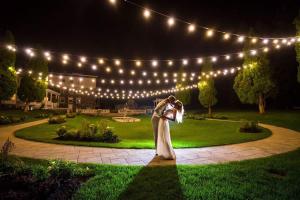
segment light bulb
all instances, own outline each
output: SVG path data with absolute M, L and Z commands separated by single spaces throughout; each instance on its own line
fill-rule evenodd
M 226 40 L 230 39 L 230 34 L 229 33 L 225 33 L 223 37 L 224 37 L 224 40 Z
M 151 14 L 150 10 L 146 9 L 145 9 L 143 13 L 143 14 L 146 19 L 150 18 Z
M 171 27 L 175 24 L 175 19 L 172 17 L 170 17 L 167 22 L 170 28 Z
M 206 32 L 206 36 L 208 37 L 212 37 L 214 35 L 214 31 L 212 29 L 208 29 Z
M 194 32 L 196 28 L 194 24 L 190 24 L 188 27 L 188 32 L 190 32 L 190 33 Z

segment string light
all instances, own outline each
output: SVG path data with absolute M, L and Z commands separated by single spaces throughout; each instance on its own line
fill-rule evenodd
M 106 67 L 106 71 L 107 73 L 111 72 L 111 68 L 110 67 Z
M 146 19 L 150 18 L 151 14 L 151 12 L 147 9 L 145 9 L 143 13 L 143 14 Z
M 130 75 L 135 75 L 137 73 L 133 70 L 132 69 L 130 73 L 132 74 Z
M 95 70 L 97 70 L 97 66 L 96 65 L 92 65 L 92 69 Z
M 214 31 L 212 29 L 208 29 L 206 33 L 207 38 L 208 37 L 212 37 L 214 35 Z
M 188 32 L 192 33 L 192 32 L 196 31 L 194 30 L 196 29 L 194 24 L 190 24 L 188 27 Z
M 120 69 L 118 70 L 119 74 L 123 74 L 124 72 L 124 70 L 122 69 Z
M 202 64 L 203 63 L 203 59 L 202 58 L 198 58 L 197 61 L 198 64 Z
M 186 66 L 187 64 L 188 66 L 188 60 L 187 59 L 183 59 L 182 62 L 182 64 Z
M 158 63 L 158 61 L 157 60 L 153 60 L 152 62 L 152 66 L 155 67 L 157 67 Z
M 137 67 L 140 67 L 142 65 L 141 61 L 137 60 L 135 63 Z
M 168 26 L 171 27 L 175 25 L 175 19 L 172 17 L 170 17 L 167 22 Z
M 226 60 L 230 60 L 231 56 L 230 58 L 230 55 L 226 55 L 225 58 Z
M 116 4 L 116 0 L 109 0 L 109 4 L 110 2 L 113 6 L 114 5 Z
M 240 36 L 239 38 L 238 36 L 238 42 L 240 43 L 244 42 L 245 38 L 244 36 Z
M 257 38 L 254 38 L 250 41 L 254 44 L 257 43 Z
M 98 63 L 101 65 L 105 64 L 104 63 L 104 61 L 101 57 L 99 60 L 98 58 Z
M 173 65 L 173 61 L 171 60 L 169 60 L 168 63 L 169 66 L 172 66 Z
M 115 61 L 115 65 L 118 66 L 121 64 L 120 60 L 116 59 Z
M 269 40 L 267 39 L 263 39 L 263 44 L 268 44 L 269 42 Z
M 86 57 L 82 56 L 81 58 L 80 56 L 80 60 L 83 64 L 84 63 L 87 61 Z
M 168 19 L 168 24 L 169 26 L 173 26 L 176 20 L 177 21 L 190 25 L 191 23 L 184 20 L 175 18 L 163 13 L 153 10 L 151 10 L 152 13 Z M 143 9 L 144 11 L 144 17 L 147 18 L 147 16 L 150 17 L 150 11 L 146 8 L 139 4 L 130 0 L 125 0 L 122 2 L 124 2 L 131 5 L 137 7 L 135 8 Z M 233 36 L 238 37 L 236 38 L 242 37 L 246 38 L 246 37 L 252 41 L 256 41 L 251 39 L 258 39 L 262 40 L 267 39 L 284 39 L 282 38 L 263 37 L 244 36 L 239 34 L 235 34 L 234 32 Z M 228 40 L 230 36 L 228 35 L 230 34 L 225 31 L 219 30 L 215 30 L 215 32 L 225 35 L 222 37 L 226 40 Z M 211 30 L 211 28 L 197 24 L 198 25 L 194 24 L 194 27 L 198 27 L 207 30 Z M 285 37 L 285 39 L 289 39 L 294 37 Z M 214 34 L 208 34 L 209 37 L 213 35 Z M 112 4 L 115 4 L 115 0 L 114 1 Z M 149 11 L 149 12 L 145 12 L 146 10 Z M 243 38 L 243 41 L 239 41 L 242 42 L 245 40 Z M 170 24 L 169 22 L 170 20 Z M 148 14 L 145 14 L 146 13 Z
M 213 56 L 211 59 L 212 62 L 216 62 L 217 61 L 217 57 Z

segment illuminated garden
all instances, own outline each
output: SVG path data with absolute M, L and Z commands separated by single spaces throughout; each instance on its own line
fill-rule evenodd
M 147 1 L 142 0 L 34 1 L 22 2 L 12 0 L 3 2 L 4 10 L 0 14 L 0 199 L 79 199 L 187 199 L 300 199 L 300 7 L 296 2 L 246 1 L 238 3 L 231 1 Z

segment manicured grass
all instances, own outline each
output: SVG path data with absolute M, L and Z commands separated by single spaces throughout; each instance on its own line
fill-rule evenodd
M 264 138 L 271 134 L 269 131 L 264 129 L 262 133 L 253 134 L 251 133 L 239 133 L 240 122 L 211 121 L 209 120 L 198 120 L 186 119 L 183 124 L 171 123 L 171 133 L 173 146 L 176 148 L 197 147 L 201 147 L 219 145 L 238 143 L 256 140 Z M 24 129 L 17 132 L 15 136 L 31 140 L 54 143 L 79 145 L 90 146 L 98 146 L 124 148 L 153 148 L 154 146 L 152 129 L 150 117 L 148 116 L 137 116 L 141 118 L 141 122 L 133 123 L 123 123 L 112 121 L 109 117 L 109 126 L 113 128 L 114 132 L 121 138 L 121 142 L 113 144 L 109 143 L 93 142 L 65 141 L 57 140 L 57 135 L 55 131 L 62 125 L 54 125 L 44 124 Z M 92 117 L 80 115 L 73 119 L 69 119 L 64 125 L 69 129 L 80 128 L 81 124 L 83 120 L 88 120 L 89 122 L 96 123 L 102 118 L 98 117 Z
M 300 199 L 300 148 L 298 150 L 291 152 L 266 158 L 223 164 L 199 166 L 188 166 L 180 165 L 176 166 L 158 167 L 118 166 L 83 164 L 83 166 L 88 166 L 95 171 L 96 175 L 83 185 L 74 196 L 74 199 L 80 200 L 91 199 L 103 199 L 107 200 L 114 199 L 142 199 L 146 200 L 151 199 L 203 199 L 207 200 L 224 199 L 266 199 L 279 200 Z M 263 122 L 285 127 L 296 130 L 300 130 L 300 123 L 291 122 L 297 114 L 277 113 L 272 114 Z M 233 112 L 232 118 L 242 115 L 246 118 L 245 113 Z M 40 161 L 29 161 L 33 159 L 26 159 L 26 161 L 35 164 Z M 287 116 L 280 121 L 280 116 Z M 253 112 L 253 117 L 257 116 Z
M 300 149 L 293 152 L 277 156 L 261 159 L 238 162 L 226 164 L 199 166 L 181 166 L 155 167 L 142 167 L 108 166 L 99 165 L 95 166 L 96 176 L 92 178 L 82 186 L 75 196 L 75 199 L 104 199 L 108 200 L 117 199 L 202 199 L 210 200 L 221 199 L 300 199 Z
M 216 111 L 216 114 L 220 116 L 224 116 L 229 117 L 229 119 L 239 120 L 242 119 L 252 120 L 261 122 L 274 125 L 280 126 L 288 128 L 295 130 L 300 131 L 300 110 L 293 110 L 287 111 L 283 110 L 281 111 L 267 111 L 267 113 L 262 115 L 258 114 L 258 112 L 252 111 Z

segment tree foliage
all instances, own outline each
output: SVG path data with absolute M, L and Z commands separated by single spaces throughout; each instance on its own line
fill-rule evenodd
M 295 45 L 296 57 L 298 64 L 299 62 L 297 77 L 298 82 L 300 83 L 300 44 L 298 41 Z M 299 13 L 297 17 L 295 18 L 294 22 L 296 29 L 296 34 L 299 38 L 300 36 L 300 10 Z
M 211 115 L 212 115 L 212 113 L 211 108 L 217 103 L 217 99 L 216 96 L 217 92 L 214 85 L 214 80 L 211 78 L 207 78 L 209 79 L 199 81 L 198 86 L 199 91 L 199 95 L 198 97 L 199 101 L 203 107 L 208 108 L 208 114 Z M 202 72 L 208 72 L 212 70 L 212 66 L 210 62 L 205 62 L 202 68 Z
M 272 74 L 271 69 L 269 65 L 269 61 L 266 54 L 261 55 L 257 56 L 252 56 L 247 54 L 249 51 L 249 45 L 246 44 L 245 51 L 245 56 L 243 66 L 247 68 L 245 68 L 239 72 L 235 79 L 234 84 L 234 89 L 239 98 L 242 103 L 255 104 L 259 104 L 259 111 L 262 115 L 265 111 L 266 99 L 275 94 L 276 89 L 275 84 L 272 80 L 271 75 Z
M 33 79 L 31 76 L 27 75 L 26 75 L 22 77 L 20 82 L 20 86 L 18 89 L 17 95 L 20 100 L 26 103 L 28 103 L 36 101 L 42 101 L 45 96 L 46 92 L 46 84 L 42 81 Z
M 17 94 L 18 98 L 26 104 L 25 109 L 26 112 L 28 109 L 28 104 L 35 101 L 38 102 L 42 101 L 46 94 L 46 89 L 47 87 L 45 79 L 48 74 L 48 63 L 44 60 L 42 55 L 42 51 L 38 50 L 37 52 L 37 56 L 33 58 L 29 61 L 29 68 L 33 70 L 34 74 L 33 76 L 26 75 L 21 78 L 20 85 Z M 37 79 L 38 74 L 41 78 Z M 42 73 L 42 76 L 39 75 L 39 73 Z
M 10 68 L 11 69 L 7 70 L 0 69 L 0 101 L 3 100 L 8 100 L 15 94 L 17 90 L 17 86 L 16 73 L 14 69 Z
M 0 102 L 1 104 L 1 100 L 7 100 L 11 98 L 16 92 L 17 88 L 17 84 L 15 68 L 15 64 L 16 56 L 15 52 L 8 51 L 6 48 L 0 48 Z M 7 45 L 14 45 L 15 43 L 14 38 L 11 32 L 7 31 L 4 38 L 4 43 Z
M 183 91 L 179 91 L 175 93 L 175 95 L 176 99 L 180 100 L 183 104 L 184 105 L 189 105 L 191 101 L 191 94 L 190 90 L 181 90 Z M 185 88 L 183 87 L 187 86 L 186 81 L 184 81 L 181 79 L 183 74 L 183 70 L 182 68 L 179 72 L 178 77 L 178 81 L 176 85 L 176 88 L 178 89 Z

